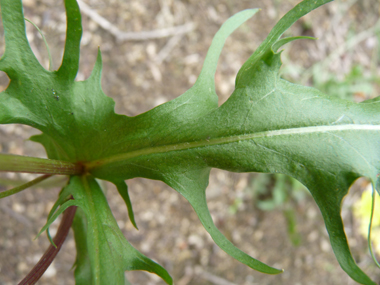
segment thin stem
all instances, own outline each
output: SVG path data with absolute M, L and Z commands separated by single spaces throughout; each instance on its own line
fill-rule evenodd
M 56 235 L 54 239 L 54 243 L 55 243 L 57 247 L 50 245 L 48 249 L 46 250 L 44 254 L 38 262 L 29 273 L 18 285 L 32 285 L 36 283 L 47 269 L 50 265 L 60 250 L 63 243 L 66 238 L 74 218 L 77 206 L 70 206 L 64 213 L 61 222 Z
M 75 164 L 70 162 L 32 157 L 23 156 L 8 154 L 0 153 L 0 171 L 15 172 L 39 173 L 44 174 L 48 174 L 77 175 L 83 173 L 83 166 L 79 164 Z
M 373 251 L 371 238 L 372 230 L 372 226 L 374 214 L 375 206 L 376 191 L 375 190 L 373 185 L 372 190 L 372 198 L 371 209 L 371 213 L 369 225 L 368 230 L 368 245 L 371 256 L 376 265 L 380 268 L 380 265 L 376 258 L 376 257 Z
M 52 176 L 53 175 L 47 174 L 46 174 L 35 179 L 22 185 L 11 189 L 6 191 L 0 192 L 0 199 L 4 198 L 5 197 L 10 196 L 28 188 L 48 178 Z
M 64 175 L 57 175 L 51 178 L 52 179 L 42 181 L 38 186 L 41 188 L 45 189 L 53 187 L 62 188 L 66 183 L 68 179 L 68 176 Z M 22 179 L 21 179 L 0 178 L 0 186 L 4 186 L 15 187 L 18 185 L 21 185 L 29 182 L 28 180 Z
M 41 36 L 45 44 L 47 50 L 49 61 L 49 66 L 48 70 L 51 71 L 52 71 L 52 58 L 49 47 L 47 43 L 46 39 L 42 32 L 38 27 L 36 24 L 35 24 L 30 20 L 26 18 L 24 18 L 27 22 L 31 23 L 37 30 Z

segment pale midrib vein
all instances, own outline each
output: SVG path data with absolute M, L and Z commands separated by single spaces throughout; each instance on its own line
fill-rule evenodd
M 97 223 L 93 221 L 93 233 L 95 233 L 93 241 L 94 242 L 93 247 L 98 250 L 96 250 L 96 253 L 94 257 L 94 263 L 93 267 L 95 276 L 94 284 L 100 284 L 101 277 L 100 276 L 101 267 L 98 249 L 99 249 L 99 238 L 98 233 L 99 235 L 98 225 Z M 94 200 L 93 196 L 91 194 L 91 189 L 88 182 L 87 177 L 82 175 L 81 178 L 82 183 L 83 187 L 88 199 L 87 201 L 88 205 L 88 209 L 90 213 L 90 217 L 96 217 L 96 212 Z
M 250 140 L 260 138 L 291 135 L 301 135 L 313 133 L 342 132 L 340 131 L 380 131 L 380 125 L 371 125 L 349 124 L 348 125 L 326 126 L 318 126 L 294 128 L 267 131 L 248 134 L 231 136 L 212 139 L 205 139 L 200 141 L 186 142 L 162 146 L 150 147 L 129 152 L 90 162 L 86 164 L 87 171 L 89 170 L 109 164 L 118 162 L 145 155 L 162 153 L 174 151 L 186 150 L 194 148 L 205 147 L 224 144 L 233 143 L 246 140 Z

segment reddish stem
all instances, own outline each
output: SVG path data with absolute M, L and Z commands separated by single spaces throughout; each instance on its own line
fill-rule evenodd
M 38 262 L 29 273 L 18 285 L 32 285 L 36 283 L 44 273 L 50 265 L 60 250 L 62 245 L 66 238 L 72 224 L 75 214 L 77 206 L 71 206 L 65 210 L 59 227 L 56 235 L 54 238 L 54 242 L 57 247 L 50 245 L 48 249 L 46 250 L 44 254 Z

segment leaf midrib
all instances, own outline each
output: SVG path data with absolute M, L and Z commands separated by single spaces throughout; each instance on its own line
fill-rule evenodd
M 340 131 L 380 131 L 380 125 L 360 124 L 345 124 L 347 125 L 325 126 L 316 126 L 293 128 L 274 130 L 241 135 L 236 135 L 224 137 L 200 140 L 200 141 L 185 142 L 174 144 L 144 148 L 111 156 L 107 158 L 97 160 L 85 163 L 86 170 L 89 171 L 93 170 L 99 167 L 103 167 L 108 164 L 116 163 L 140 156 L 154 154 L 176 151 L 186 150 L 190 149 L 225 144 L 260 138 L 293 135 L 301 135 L 313 133 L 342 132 Z
M 94 282 L 96 285 L 100 285 L 101 275 L 100 277 L 101 271 L 101 263 L 99 255 L 99 249 L 100 245 L 99 232 L 98 225 L 94 220 L 93 222 L 93 233 L 95 233 L 93 238 L 93 242 L 94 242 L 93 246 L 96 250 L 95 249 L 96 254 L 94 256 L 94 263 L 92 266 L 93 271 L 94 275 Z M 85 192 L 88 199 L 87 204 L 88 204 L 88 208 L 87 208 L 90 214 L 90 217 L 97 217 L 96 212 L 94 200 L 92 195 L 91 194 L 91 189 L 89 185 L 88 181 L 85 175 L 81 175 L 81 181 Z

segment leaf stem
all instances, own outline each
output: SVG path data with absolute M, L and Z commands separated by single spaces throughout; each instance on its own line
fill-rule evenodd
M 64 213 L 61 222 L 56 235 L 54 239 L 54 243 L 57 247 L 50 245 L 48 249 L 46 250 L 44 254 L 38 262 L 29 273 L 18 285 L 32 285 L 36 283 L 50 265 L 60 250 L 63 243 L 66 238 L 74 218 L 77 207 L 75 206 L 70 206 Z
M 0 153 L 0 171 L 15 172 L 39 173 L 44 174 L 48 174 L 77 175 L 83 173 L 83 166 L 79 164 L 75 164 L 70 162 L 32 157 L 23 156 L 8 154 Z
M 35 24 L 30 20 L 26 18 L 24 18 L 27 22 L 31 23 L 37 30 L 41 36 L 45 44 L 47 50 L 49 61 L 49 66 L 48 70 L 51 71 L 52 71 L 52 58 L 48 44 L 44 35 L 41 30 L 40 30 L 36 24 Z
M 66 183 L 69 177 L 61 175 L 57 175 L 48 180 L 41 181 L 41 183 L 39 183 L 39 187 L 45 189 L 53 187 L 62 188 Z M 3 186 L 16 187 L 23 184 L 27 183 L 30 181 L 23 179 L 18 179 L 0 178 L 0 186 Z
M 376 258 L 376 257 L 373 251 L 371 236 L 372 232 L 372 227 L 374 214 L 375 206 L 375 200 L 377 192 L 375 190 L 373 185 L 372 190 L 372 198 L 371 209 L 371 213 L 369 225 L 368 230 L 368 246 L 370 253 L 371 256 L 376 265 L 376 266 L 380 268 L 380 265 Z
M 15 194 L 24 190 L 46 179 L 52 176 L 53 175 L 47 174 L 45 175 L 43 175 L 33 180 L 19 186 L 6 191 L 0 192 L 0 199 Z

